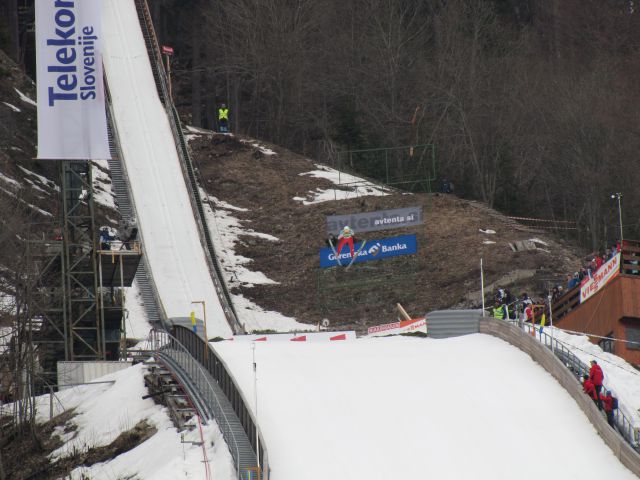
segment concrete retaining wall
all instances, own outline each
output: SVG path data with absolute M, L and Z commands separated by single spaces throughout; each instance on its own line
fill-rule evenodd
M 550 350 L 538 341 L 515 326 L 493 318 L 486 317 L 479 320 L 479 332 L 495 336 L 513 345 L 528 354 L 557 380 L 567 391 L 571 395 L 605 442 L 622 463 L 637 476 L 640 477 L 640 457 L 615 430 L 611 428 L 592 400 L 583 393 L 582 386 L 574 376 Z

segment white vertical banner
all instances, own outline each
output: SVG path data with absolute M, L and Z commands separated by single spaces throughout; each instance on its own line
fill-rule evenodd
M 37 103 L 38 107 L 38 159 L 111 159 L 108 144 L 102 61 L 102 27 L 101 22 L 102 0 L 36 0 Z

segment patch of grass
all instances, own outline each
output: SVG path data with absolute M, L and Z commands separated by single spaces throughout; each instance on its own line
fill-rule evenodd
M 131 450 L 145 441 L 156 433 L 157 429 L 143 420 L 136 425 L 131 429 L 122 433 L 109 445 L 102 447 L 91 448 L 76 458 L 76 465 L 80 465 L 88 467 L 97 463 L 105 462 Z
M 40 480 L 52 480 L 66 477 L 74 469 L 80 467 L 89 467 L 94 464 L 107 461 L 134 448 L 149 438 L 157 432 L 156 428 L 150 425 L 145 421 L 141 421 L 131 429 L 122 433 L 108 446 L 75 450 L 72 454 L 52 464 L 48 456 L 63 444 L 58 437 L 52 435 L 56 427 L 64 427 L 66 431 L 73 430 L 69 425 L 74 413 L 67 411 L 42 425 L 38 425 L 33 432 L 29 432 L 13 439 L 2 447 L 2 456 L 7 477 L 16 480 L 27 478 L 36 478 Z M 137 480 L 137 475 L 129 475 L 117 478 L 119 480 Z M 87 480 L 91 477 L 84 476 Z

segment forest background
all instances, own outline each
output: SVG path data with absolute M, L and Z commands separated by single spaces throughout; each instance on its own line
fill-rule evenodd
M 343 150 L 422 144 L 435 144 L 438 176 L 452 180 L 460 197 L 478 199 L 508 214 L 576 222 L 579 242 L 588 249 L 604 248 L 619 238 L 618 205 L 612 193 L 621 193 L 625 238 L 640 238 L 640 161 L 640 88 L 640 5 L 632 0 L 148 0 L 160 43 L 173 46 L 172 73 L 176 103 L 191 125 L 214 128 L 217 106 L 224 101 L 230 108 L 231 130 L 277 144 L 325 162 Z M 0 46 L 32 73 L 33 41 L 16 26 L 21 4 L 33 4 L 33 0 L 4 0 L 0 8 Z

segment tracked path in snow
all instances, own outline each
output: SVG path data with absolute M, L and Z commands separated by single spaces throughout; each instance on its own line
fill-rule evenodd
M 207 332 L 210 337 L 217 336 L 228 337 L 232 332 L 218 298 L 204 252 L 172 133 L 166 112 L 158 96 L 144 40 L 133 0 L 104 0 L 104 59 L 105 73 L 111 94 L 115 125 L 118 133 L 124 164 L 130 184 L 145 255 L 164 310 L 168 317 L 186 317 L 192 309 L 199 309 L 192 302 L 205 300 L 207 312 Z

